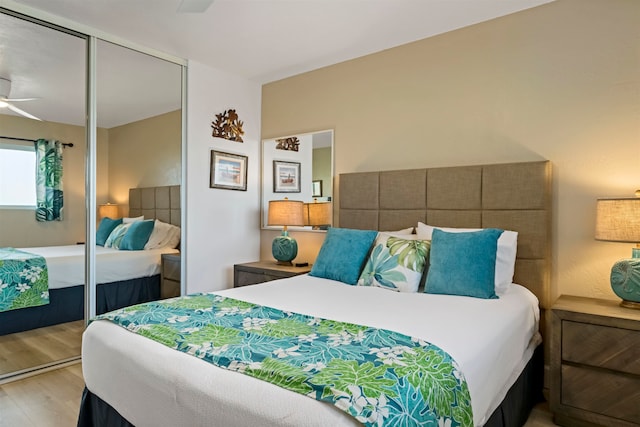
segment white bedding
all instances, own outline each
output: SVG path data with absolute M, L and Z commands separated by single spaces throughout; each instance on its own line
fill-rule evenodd
M 528 361 L 540 340 L 538 329 L 539 312 L 537 298 L 524 287 L 513 285 L 498 300 L 484 300 L 466 297 L 393 292 L 379 288 L 350 286 L 334 281 L 304 275 L 261 284 L 217 292 L 231 297 L 295 312 L 393 330 L 426 340 L 441 347 L 455 359 L 466 376 L 471 396 L 475 426 L 482 426 L 501 401 Z M 356 421 L 333 406 L 235 372 L 226 371 L 194 357 L 174 350 L 130 332 L 107 321 L 95 321 L 84 332 L 82 355 L 83 374 L 87 388 L 112 406 L 125 418 L 138 427 L 187 425 L 192 426 L 344 426 L 359 425 Z
M 166 248 L 137 251 L 126 251 L 96 246 L 96 282 L 99 284 L 152 276 L 160 273 L 160 261 L 162 253 L 177 253 L 177 249 Z M 56 289 L 85 284 L 85 276 L 84 245 L 19 248 L 20 250 L 40 255 L 46 259 L 49 279 L 49 289 Z

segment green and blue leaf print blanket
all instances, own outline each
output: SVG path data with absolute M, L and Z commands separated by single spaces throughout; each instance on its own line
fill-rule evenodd
M 354 417 L 366 426 L 471 426 L 473 422 L 469 391 L 465 380 L 452 357 L 435 345 L 396 332 L 283 311 L 214 294 L 208 293 L 136 305 L 98 316 L 95 320 L 107 319 L 129 330 L 228 370 L 237 371 L 321 401 L 329 402 Z
M 0 312 L 16 309 L 44 305 L 49 303 L 48 278 L 48 273 L 45 259 L 38 255 L 11 248 L 0 248 Z

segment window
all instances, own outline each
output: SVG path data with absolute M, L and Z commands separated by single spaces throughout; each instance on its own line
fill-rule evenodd
M 0 207 L 4 208 L 9 207 L 36 207 L 36 202 L 35 151 L 33 147 L 17 145 L 0 144 Z

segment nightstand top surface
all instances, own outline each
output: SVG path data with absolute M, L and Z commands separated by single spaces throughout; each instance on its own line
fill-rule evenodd
M 302 267 L 290 266 L 281 265 L 277 264 L 275 260 L 266 260 L 262 261 L 252 262 L 238 264 L 234 265 L 237 267 L 241 267 L 249 269 L 271 270 L 274 271 L 283 271 L 300 274 L 308 273 L 311 270 L 312 266 L 310 265 Z
M 600 299 L 576 296 L 562 295 L 556 301 L 551 309 L 574 312 L 625 319 L 640 321 L 640 310 L 636 310 L 619 306 L 619 300 Z

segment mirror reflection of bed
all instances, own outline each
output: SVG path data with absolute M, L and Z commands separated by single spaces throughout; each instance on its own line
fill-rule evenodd
M 79 359 L 81 336 L 85 326 L 84 309 L 84 246 L 87 224 L 85 192 L 86 148 L 86 38 L 47 27 L 0 12 L 0 27 L 13 30 L 0 35 L 0 54 L 3 58 L 0 76 L 12 79 L 11 98 L 37 97 L 19 105 L 41 120 L 27 118 L 4 108 L 0 109 L 0 137 L 0 146 L 33 150 L 33 140 L 40 138 L 74 144 L 73 148 L 65 148 L 63 152 L 64 214 L 62 221 L 36 222 L 33 206 L 0 206 L 0 248 L 36 248 L 60 262 L 52 261 L 52 269 L 61 268 L 62 260 L 75 259 L 80 263 L 72 276 L 64 272 L 62 280 L 52 284 L 50 304 L 0 312 L 0 382 L 12 379 L 35 368 Z M 182 66 L 167 61 L 98 39 L 96 46 L 97 66 L 97 95 L 96 206 L 110 202 L 118 205 L 117 217 L 128 217 L 130 188 L 165 187 L 174 189 L 175 197 L 167 209 L 180 211 L 182 116 L 181 108 Z M 111 284 L 120 278 L 120 266 L 108 257 L 98 255 L 95 265 L 96 271 L 107 274 L 104 280 Z M 159 286 L 159 254 L 150 262 L 132 262 L 147 271 L 134 273 L 135 278 L 153 276 L 152 282 Z M 59 308 L 56 294 L 70 293 L 75 286 L 74 296 L 65 295 Z M 168 224 L 179 222 L 179 212 L 177 218 L 163 217 Z M 120 303 L 130 297 L 120 291 Z M 157 218 L 145 211 L 146 218 Z M 45 60 L 47 67 L 36 66 Z M 102 295 L 97 295 L 98 306 Z
M 96 310 L 98 314 L 139 303 L 161 299 L 161 264 L 162 254 L 179 253 L 180 225 L 180 186 L 162 186 L 130 189 L 128 213 L 131 217 L 120 218 L 113 221 L 109 218 L 102 219 L 98 231 L 98 246 L 96 250 Z M 0 312 L 0 377 L 54 361 L 64 362 L 77 356 L 80 352 L 81 336 L 84 329 L 85 298 L 84 273 L 84 244 L 23 248 L 17 250 L 44 257 L 47 266 L 49 303 L 42 305 Z M 154 225 L 142 248 L 125 246 L 126 238 L 116 245 L 115 240 L 120 233 L 109 225 L 126 221 L 119 229 L 133 230 L 150 222 Z

